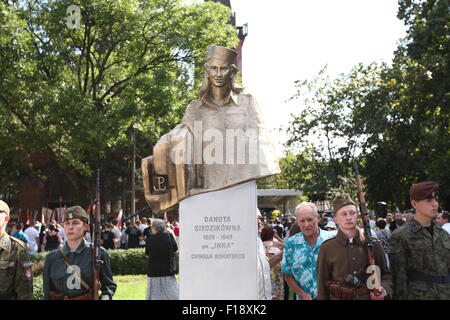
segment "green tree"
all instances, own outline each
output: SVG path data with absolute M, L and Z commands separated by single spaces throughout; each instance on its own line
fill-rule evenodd
M 450 42 L 448 1 L 406 1 L 399 1 L 399 16 L 408 27 L 407 35 L 398 47 L 391 66 L 375 64 L 355 66 L 350 73 L 341 75 L 332 82 L 321 74 L 314 80 L 299 82 L 299 93 L 295 98 L 304 98 L 305 110 L 293 118 L 288 145 L 297 153 L 307 151 L 309 139 L 317 141 L 315 147 L 324 167 L 314 176 L 314 180 L 330 175 L 330 183 L 326 188 L 341 187 L 343 180 L 351 181 L 351 160 L 355 159 L 359 162 L 366 186 L 367 197 L 371 203 L 381 200 L 387 201 L 392 207 L 397 206 L 403 209 L 410 208 L 408 190 L 412 184 L 425 180 L 434 180 L 440 183 L 442 204 L 445 209 L 450 209 L 450 179 L 448 165 L 450 161 L 450 107 L 449 46 Z M 303 175 L 308 170 L 299 167 L 298 175 Z
M 176 124 L 190 100 L 194 98 L 201 74 L 198 69 L 203 65 L 208 45 L 215 44 L 233 47 L 238 42 L 234 28 L 228 24 L 230 9 L 212 2 L 184 5 L 181 0 L 122 0 L 28 1 L 1 2 L 1 15 L 0 52 L 1 63 L 0 80 L 0 125 L 5 129 L 0 132 L 0 162 L 5 173 L 14 167 L 16 180 L 25 174 L 45 182 L 59 171 L 70 185 L 75 201 L 87 204 L 96 168 L 101 167 L 103 184 L 108 186 L 106 192 L 115 197 L 130 187 L 131 133 L 135 134 L 138 155 L 150 155 L 152 146 L 160 136 Z M 67 7 L 77 5 L 81 10 L 81 28 L 69 29 L 67 23 Z M 38 167 L 33 159 L 36 154 L 43 155 L 48 160 L 46 166 Z

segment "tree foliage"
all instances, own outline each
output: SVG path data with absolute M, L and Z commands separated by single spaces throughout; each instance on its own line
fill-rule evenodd
M 26 174 L 47 182 L 59 170 L 72 189 L 75 199 L 86 202 L 95 169 L 100 167 L 111 196 L 116 196 L 129 188 L 131 152 L 131 132 L 135 133 L 138 155 L 145 156 L 150 155 L 152 146 L 162 134 L 171 129 L 178 121 L 189 101 L 193 99 L 201 76 L 199 69 L 205 58 L 208 45 L 214 44 L 234 47 L 238 41 L 234 28 L 227 24 L 231 13 L 229 9 L 219 4 L 209 2 L 184 5 L 181 0 L 48 0 L 42 1 L 26 0 L 0 3 L 0 57 L 1 61 L 0 80 L 0 159 L 2 177 L 11 182 Z M 69 29 L 67 22 L 67 9 L 72 4 L 81 8 L 81 25 L 79 29 Z M 35 154 L 44 154 L 52 164 L 44 168 L 30 160 Z
M 449 72 L 450 44 L 448 1 L 399 1 L 399 16 L 408 27 L 407 35 L 396 50 L 392 65 L 380 64 L 359 65 L 354 67 L 350 73 L 341 75 L 332 82 L 321 73 L 316 79 L 298 82 L 298 94 L 295 98 L 302 98 L 305 104 L 303 111 L 294 117 L 289 132 L 290 138 L 287 145 L 299 155 L 308 154 L 312 143 L 316 151 L 315 158 L 322 168 L 307 181 L 297 181 L 296 188 L 312 188 L 311 192 L 319 192 L 336 187 L 342 187 L 344 181 L 352 181 L 352 160 L 357 159 L 366 183 L 367 198 L 373 203 L 382 200 L 387 201 L 392 207 L 397 206 L 403 209 L 410 208 L 408 192 L 411 185 L 420 181 L 433 180 L 441 184 L 441 205 L 448 210 L 450 206 L 450 180 L 449 176 L 450 150 L 450 77 Z M 299 167 L 296 175 L 305 176 L 310 172 L 307 167 Z M 316 187 L 318 180 L 327 182 Z

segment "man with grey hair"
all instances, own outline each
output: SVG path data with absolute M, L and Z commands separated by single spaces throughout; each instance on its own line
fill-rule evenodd
M 32 300 L 32 264 L 29 258 L 25 244 L 21 241 L 13 237 L 10 237 L 5 231 L 6 226 L 10 218 L 10 211 L 9 207 L 4 201 L 0 200 L 0 265 L 5 267 L 2 271 L 2 277 L 0 277 L 0 300 Z
M 301 300 L 312 300 L 317 298 L 317 287 L 318 283 L 317 279 L 316 264 L 320 246 L 322 242 L 332 237 L 332 234 L 319 228 L 318 224 L 319 220 L 319 215 L 316 205 L 310 202 L 302 202 L 296 207 L 295 211 L 297 219 L 297 223 L 301 232 L 293 236 L 286 240 L 282 262 L 282 271 L 286 282 Z

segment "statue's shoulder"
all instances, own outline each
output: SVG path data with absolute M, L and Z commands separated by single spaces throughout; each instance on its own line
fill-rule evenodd
M 196 99 L 192 101 L 191 101 L 187 107 L 186 110 L 190 109 L 194 109 L 199 108 L 202 104 L 202 100 L 200 99 Z
M 199 109 L 202 104 L 202 103 L 201 99 L 198 99 L 191 101 L 187 107 L 186 106 L 184 117 L 185 119 L 187 116 L 188 115 L 192 115 L 196 113 Z
M 238 97 L 245 99 L 256 101 L 256 99 L 249 93 L 240 93 L 239 92 Z
M 240 104 L 240 102 L 244 102 L 245 106 L 246 104 L 250 110 L 251 113 L 260 113 L 260 107 L 258 102 L 255 97 L 248 93 L 241 93 L 239 94 L 238 95 L 238 104 Z

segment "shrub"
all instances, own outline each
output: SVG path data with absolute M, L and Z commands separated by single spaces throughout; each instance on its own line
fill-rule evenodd
M 129 275 L 146 274 L 147 272 L 148 261 L 145 257 L 145 250 L 142 248 L 133 249 L 123 250 L 124 249 L 110 250 L 108 251 L 110 259 L 111 267 L 112 271 L 114 275 Z
M 111 268 L 114 275 L 128 275 L 147 274 L 147 269 L 148 261 L 145 257 L 145 250 L 142 248 L 137 248 L 135 249 L 130 249 L 126 250 L 122 249 L 113 250 L 109 250 L 108 253 L 110 260 Z M 44 266 L 45 258 L 47 252 L 41 252 L 41 253 L 30 255 L 30 259 L 33 263 L 33 276 L 36 277 L 42 275 Z
M 41 274 L 40 276 L 34 277 L 33 280 L 33 300 L 42 300 L 44 299 L 43 286 L 43 278 Z

